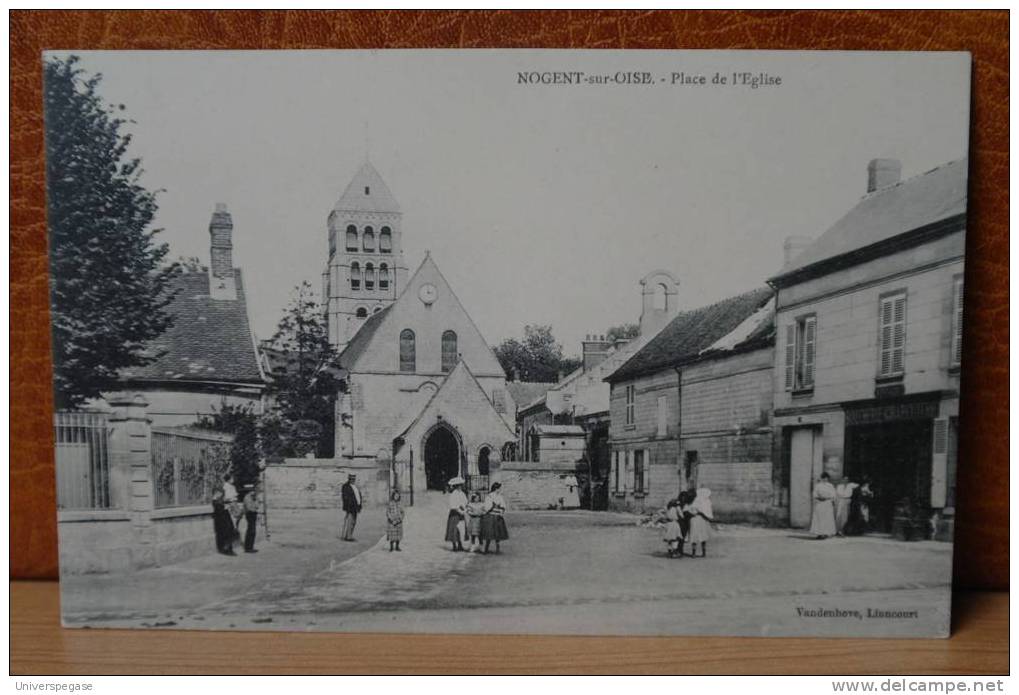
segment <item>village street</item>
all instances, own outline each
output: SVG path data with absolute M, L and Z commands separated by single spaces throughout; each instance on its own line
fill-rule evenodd
M 637 516 L 579 511 L 519 512 L 508 515 L 511 538 L 498 556 L 450 552 L 441 540 L 445 510 L 438 506 L 410 509 L 403 553 L 388 552 L 388 544 L 372 542 L 382 535 L 381 511 L 366 511 L 359 526 L 360 543 L 342 544 L 329 529 L 331 512 L 314 511 L 317 526 L 310 532 L 286 517 L 279 519 L 271 540 L 260 542 L 261 553 L 233 558 L 214 555 L 169 567 L 136 572 L 126 588 L 122 578 L 99 575 L 64 578 L 64 614 L 68 625 L 87 621 L 94 626 L 149 626 L 171 628 L 215 628 L 424 632 L 579 633 L 830 634 L 834 623 L 853 633 L 889 634 L 931 633 L 947 629 L 950 544 L 933 542 L 906 543 L 876 537 L 815 541 L 794 530 L 718 526 L 705 558 L 667 559 L 659 529 L 637 526 Z M 867 609 L 918 611 L 914 618 L 866 618 Z M 839 617 L 802 617 L 799 610 L 841 610 Z

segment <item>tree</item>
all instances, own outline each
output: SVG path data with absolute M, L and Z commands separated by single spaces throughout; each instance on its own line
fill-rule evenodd
M 310 284 L 305 282 L 296 288 L 273 337 L 266 342 L 265 349 L 274 351 L 279 368 L 273 371 L 266 394 L 274 401 L 279 422 L 265 421 L 266 434 L 273 433 L 278 451 L 265 452 L 272 455 L 299 456 L 315 451 L 320 458 L 333 456 L 335 424 L 335 400 L 340 387 L 338 355 L 329 342 L 324 312 L 314 297 Z
M 201 416 L 195 424 L 200 428 L 234 435 L 230 451 L 230 469 L 239 485 L 255 484 L 260 476 L 259 461 L 263 458 L 258 435 L 258 417 L 250 405 L 235 405 L 225 403 L 210 415 Z
M 96 92 L 102 76 L 87 77 L 73 56 L 66 60 L 46 59 L 44 69 L 44 97 L 50 252 L 51 311 L 56 402 L 59 408 L 73 408 L 115 387 L 121 369 L 144 365 L 155 357 L 144 353 L 145 345 L 168 329 L 172 319 L 165 308 L 172 299 L 169 285 L 178 268 L 162 264 L 169 247 L 154 240 L 159 230 L 149 228 L 157 210 L 156 195 L 140 185 L 141 161 L 126 155 L 132 137 L 121 132 L 126 121 L 112 115 L 125 107 L 109 107 Z
M 526 325 L 524 331 L 523 341 L 510 337 L 494 348 L 496 356 L 507 375 L 512 381 L 533 382 L 556 382 L 560 373 L 567 374 L 579 367 L 582 362 L 578 359 L 564 356 L 562 346 L 553 337 L 551 325 Z
M 618 339 L 633 339 L 639 336 L 640 332 L 640 327 L 638 323 L 627 323 L 616 326 L 613 326 L 608 329 L 605 335 L 607 341 L 613 342 Z

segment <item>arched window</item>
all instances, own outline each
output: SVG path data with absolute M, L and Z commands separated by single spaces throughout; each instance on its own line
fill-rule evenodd
M 400 367 L 400 371 L 405 372 L 412 372 L 416 371 L 416 352 L 415 335 L 413 331 L 409 329 L 404 329 L 400 334 L 399 351 Z
M 455 332 L 448 330 L 442 334 L 441 347 L 441 371 L 446 372 L 451 371 L 458 361 L 457 342 L 457 336 Z
M 372 263 L 367 263 L 365 267 L 364 277 L 365 290 L 373 290 L 375 282 L 375 271 Z
M 375 239 L 373 229 L 370 225 L 364 228 L 363 237 L 363 251 L 375 251 Z
M 361 272 L 359 264 L 356 261 L 350 264 L 350 285 L 352 290 L 359 290 L 361 282 Z
M 478 474 L 482 476 L 488 476 L 490 473 L 490 459 L 491 449 L 487 446 L 483 446 L 479 451 L 477 460 Z
M 389 271 L 386 263 L 381 263 L 379 267 L 378 277 L 379 289 L 386 290 L 389 288 Z
M 348 225 L 346 229 L 346 251 L 358 251 L 358 237 L 356 227 L 353 225 Z
M 368 314 L 367 308 L 362 306 L 363 307 L 357 307 L 356 312 L 356 317 L 359 319 L 363 319 L 367 318 Z
M 392 237 L 390 228 L 387 225 L 381 228 L 379 239 L 379 250 L 383 253 L 392 253 Z
M 664 311 L 668 309 L 668 298 L 667 289 L 664 284 L 657 284 L 654 289 L 653 306 L 654 310 Z

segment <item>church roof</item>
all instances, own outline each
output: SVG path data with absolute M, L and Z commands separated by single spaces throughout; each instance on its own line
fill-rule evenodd
M 365 161 L 334 206 L 336 211 L 359 212 L 387 212 L 396 213 L 400 212 L 400 207 L 395 198 L 375 168 L 369 161 Z
M 339 358 L 340 364 L 344 369 L 351 369 L 358 359 L 367 349 L 375 333 L 381 325 L 384 318 L 389 312 L 393 305 L 390 304 L 364 321 L 351 340 L 344 349 Z
M 166 311 L 174 317 L 173 324 L 161 335 L 146 346 L 146 351 L 157 358 L 145 366 L 124 369 L 120 375 L 124 380 L 154 382 L 201 382 L 263 384 L 264 378 L 261 372 L 249 322 L 240 268 L 234 269 L 237 299 L 211 299 L 208 272 L 186 272 L 174 279 L 171 290 L 177 293 Z

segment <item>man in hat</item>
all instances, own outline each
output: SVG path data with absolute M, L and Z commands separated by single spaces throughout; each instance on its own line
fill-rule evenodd
M 350 542 L 355 541 L 353 534 L 356 524 L 358 515 L 362 507 L 362 496 L 360 491 L 356 484 L 356 475 L 350 473 L 346 482 L 341 489 L 341 496 L 342 508 L 345 514 L 341 536 L 342 540 Z

